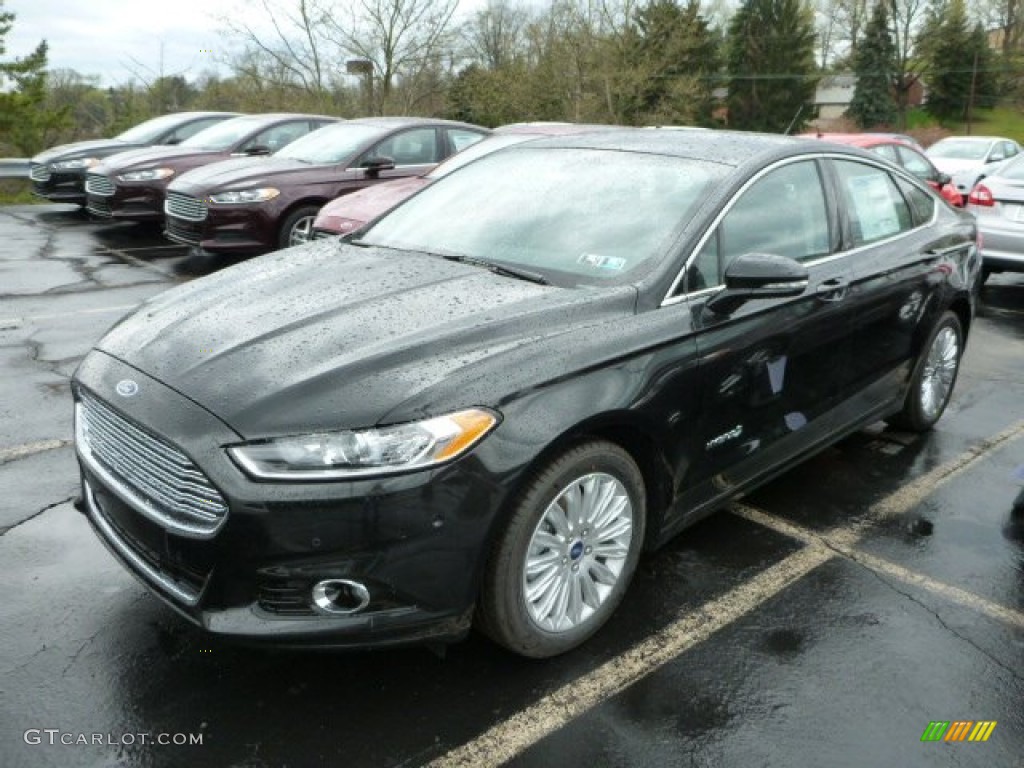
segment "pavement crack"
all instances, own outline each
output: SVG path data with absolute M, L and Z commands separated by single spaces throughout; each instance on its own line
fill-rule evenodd
M 0 528 L 0 537 L 4 536 L 14 529 L 31 521 L 53 508 L 73 501 L 77 496 L 72 495 L 46 506 L 24 519 L 10 526 Z
M 72 668 L 86 648 L 94 641 L 99 634 L 106 628 L 101 624 L 92 634 L 88 636 L 75 652 L 71 656 L 67 664 L 62 672 L 61 677 L 66 677 L 68 671 Z

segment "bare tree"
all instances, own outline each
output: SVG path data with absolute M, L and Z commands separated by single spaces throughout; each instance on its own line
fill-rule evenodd
M 377 100 L 374 111 L 381 112 L 391 109 L 396 85 L 400 80 L 412 83 L 434 80 L 426 76 L 430 70 L 438 68 L 442 57 L 448 52 L 451 20 L 460 0 L 353 0 L 350 16 L 331 15 L 326 19 L 333 41 L 350 55 L 371 62 L 374 77 L 378 85 L 375 89 Z M 406 106 L 423 95 L 407 93 Z
M 489 70 L 498 70 L 523 53 L 525 30 L 531 15 L 525 6 L 514 3 L 510 0 L 488 0 L 487 5 L 477 11 L 470 20 L 462 26 L 461 35 L 470 57 Z
M 920 79 L 921 75 L 913 59 L 915 37 L 920 25 L 924 20 L 929 7 L 929 0 L 887 0 L 889 4 L 891 27 L 896 56 L 896 82 L 894 86 L 896 90 L 899 126 L 905 129 L 910 92 Z

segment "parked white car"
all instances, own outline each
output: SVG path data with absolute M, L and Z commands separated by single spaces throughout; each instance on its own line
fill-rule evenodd
M 1000 163 L 1020 153 L 1022 148 L 1016 141 L 1004 137 L 984 136 L 959 136 L 940 140 L 927 149 L 926 153 L 939 170 L 950 175 L 957 189 L 966 203 L 966 199 L 977 182 L 991 170 L 992 164 Z

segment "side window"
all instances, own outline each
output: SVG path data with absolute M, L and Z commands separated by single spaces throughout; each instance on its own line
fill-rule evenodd
M 912 228 L 913 221 L 909 207 L 887 172 L 879 168 L 851 161 L 834 161 L 840 185 L 846 199 L 846 207 L 851 223 L 854 245 L 860 246 L 890 237 Z
M 898 147 L 897 150 L 899 154 L 902 165 L 912 174 L 916 177 L 926 181 L 934 179 L 936 174 L 933 168 L 929 162 L 911 149 L 904 147 Z
M 1004 157 L 1009 158 L 1015 156 L 1018 152 L 1017 147 L 1011 142 L 1003 142 L 1003 147 Z
M 869 151 L 880 156 L 889 161 L 897 164 L 898 162 L 894 146 L 882 144 L 870 147 Z
M 453 152 L 457 153 L 483 139 L 484 135 L 478 132 L 461 129 L 447 129 L 448 138 Z
M 400 133 L 382 142 L 369 152 L 367 156 L 385 156 L 393 159 L 396 166 L 430 164 L 439 162 L 437 150 L 436 132 L 434 128 L 417 128 Z
M 309 123 L 305 121 L 296 121 L 275 126 L 265 130 L 245 144 L 244 149 L 256 146 L 266 146 L 271 152 L 275 152 L 293 141 L 309 132 Z
M 933 218 L 935 207 L 935 201 L 934 197 L 918 187 L 905 180 L 897 178 L 897 183 L 905 198 L 909 203 L 915 226 L 923 225 Z

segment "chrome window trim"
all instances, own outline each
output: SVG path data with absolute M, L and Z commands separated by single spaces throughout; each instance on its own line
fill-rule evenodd
M 690 293 L 675 294 L 691 264 L 701 250 L 740 197 L 755 183 L 768 173 L 778 168 L 795 162 L 824 159 L 857 162 L 874 167 L 890 175 L 895 172 L 902 178 L 936 196 L 936 192 L 904 169 L 888 161 L 836 153 L 822 153 L 810 155 L 801 155 L 785 158 L 765 167 L 749 179 L 733 196 L 717 215 L 690 253 L 669 288 L 659 307 L 671 306 L 690 299 L 724 290 L 724 284 Z M 934 223 L 937 219 L 939 208 L 936 200 L 931 219 L 919 225 L 900 232 L 893 236 L 801 263 L 808 267 L 816 266 L 853 255 L 865 250 L 897 240 Z
M 90 519 L 100 532 L 107 543 L 136 569 L 177 599 L 188 606 L 193 606 L 198 603 L 200 594 L 189 588 L 182 586 L 154 567 L 131 548 L 117 532 L 100 511 L 92 489 L 87 481 L 83 481 L 86 503 Z

